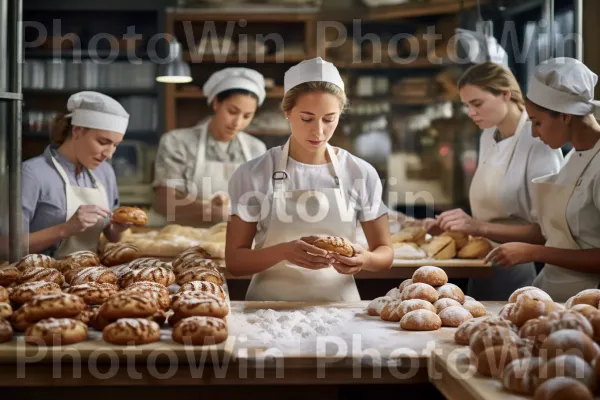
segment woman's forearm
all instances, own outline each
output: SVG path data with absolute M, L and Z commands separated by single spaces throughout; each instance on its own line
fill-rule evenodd
M 252 275 L 263 271 L 277 264 L 285 259 L 285 249 L 286 243 L 281 243 L 276 245 L 260 249 L 240 248 L 231 249 L 226 252 L 225 261 L 227 271 L 236 276 Z
M 478 233 L 482 236 L 499 243 L 518 242 L 534 244 L 545 244 L 545 239 L 538 224 L 524 225 L 510 225 L 486 222 L 481 222 L 481 226 Z
M 385 270 L 391 268 L 393 260 L 393 249 L 386 245 L 382 245 L 373 250 L 368 253 L 369 259 L 365 266 L 364 265 L 363 270 L 375 272 Z
M 61 241 L 69 237 L 65 224 L 60 224 L 29 234 L 29 253 L 40 253 L 57 244 Z
M 600 265 L 598 261 L 600 258 L 600 249 L 589 249 L 581 250 L 561 249 L 552 247 L 540 246 L 535 246 L 532 252 L 533 261 L 549 264 L 584 273 L 600 273 Z

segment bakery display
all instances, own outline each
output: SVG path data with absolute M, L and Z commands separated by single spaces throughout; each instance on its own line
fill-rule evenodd
M 330 252 L 336 253 L 343 256 L 350 257 L 354 256 L 354 249 L 352 243 L 346 239 L 341 237 L 328 236 L 324 237 L 321 237 L 315 240 L 313 244 L 314 246 Z
M 160 340 L 160 325 L 156 322 L 142 318 L 122 318 L 106 326 L 102 331 L 102 335 L 104 340 L 109 343 L 119 345 L 141 345 L 151 343 Z
M 139 208 L 135 207 L 131 207 L 121 206 L 113 211 L 112 220 L 117 223 L 124 224 L 132 224 L 138 226 L 143 226 L 147 224 L 148 218 L 145 212 Z

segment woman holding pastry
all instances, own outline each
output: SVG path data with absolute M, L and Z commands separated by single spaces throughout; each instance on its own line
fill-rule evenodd
M 226 220 L 229 212 L 228 183 L 232 175 L 239 165 L 265 153 L 266 147 L 262 141 L 242 131 L 250 125 L 258 108 L 266 97 L 264 78 L 259 72 L 246 68 L 226 68 L 213 74 L 203 86 L 203 92 L 214 111 L 214 116 L 193 127 L 171 131 L 162 136 L 155 161 L 155 177 L 154 184 L 155 192 L 154 205 L 150 217 L 152 225 L 163 225 L 167 222 L 196 226 Z
M 375 271 L 390 268 L 393 257 L 390 240 L 387 210 L 382 201 L 382 184 L 373 166 L 341 149 L 328 145 L 347 102 L 341 77 L 335 65 L 315 57 L 292 67 L 285 73 L 282 109 L 289 121 L 292 133 L 285 146 L 272 148 L 263 155 L 242 165 L 233 176 L 229 185 L 232 208 L 226 242 L 226 263 L 228 271 L 235 275 L 253 275 L 246 300 L 313 301 L 355 301 L 360 299 L 353 275 L 362 270 Z M 362 249 L 354 244 L 358 220 L 362 224 L 370 249 Z
M 70 96 L 67 104 L 68 114 L 57 118 L 52 133 L 52 142 L 41 155 L 24 162 L 22 168 L 22 206 L 23 222 L 29 231 L 29 253 L 44 253 L 57 259 L 79 250 L 96 251 L 101 233 L 111 242 L 119 241 L 121 234 L 129 225 L 122 215 L 115 216 L 122 222 L 111 221 L 112 210 L 119 207 L 118 192 L 114 170 L 107 160 L 111 158 L 116 148 L 122 141 L 128 125 L 129 115 L 117 101 L 106 95 L 97 92 L 83 91 Z
M 541 229 L 546 239 L 545 245 L 526 243 L 508 243 L 496 248 L 488 258 L 501 265 L 510 266 L 533 261 L 545 263 L 544 267 L 532 284 L 547 292 L 556 301 L 561 302 L 585 289 L 597 288 L 600 283 L 600 174 L 600 125 L 596 119 L 600 117 L 600 101 L 594 101 L 594 88 L 599 78 L 581 62 L 570 58 L 555 58 L 542 63 L 536 68 L 527 96 L 527 110 L 533 125 L 533 134 L 553 149 L 559 149 L 569 141 L 574 148 L 567 156 L 565 164 L 559 172 L 533 179 L 533 199 Z
M 459 80 L 459 92 L 463 103 L 467 106 L 469 117 L 483 130 L 480 141 L 478 165 L 470 187 L 469 197 L 472 217 L 460 209 L 447 211 L 437 216 L 435 224 L 444 231 L 465 233 L 475 237 L 484 237 L 497 244 L 515 241 L 543 243 L 543 238 L 536 217 L 536 211 L 532 199 L 532 179 L 558 172 L 563 160 L 560 149 L 553 150 L 534 137 L 520 88 L 514 76 L 506 67 L 490 62 L 470 67 Z M 531 262 L 527 262 L 517 268 L 507 269 L 493 264 L 491 278 L 470 278 L 468 286 L 469 295 L 478 299 L 493 300 L 506 300 L 515 289 L 531 285 L 536 275 L 535 265 Z M 486 254 L 480 254 L 483 259 Z

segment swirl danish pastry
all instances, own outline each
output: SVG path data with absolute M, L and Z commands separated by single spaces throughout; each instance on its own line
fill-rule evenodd
M 112 221 L 122 224 L 132 224 L 138 226 L 143 226 L 147 224 L 148 220 L 147 214 L 139 208 L 135 207 L 130 207 L 122 206 L 113 211 Z

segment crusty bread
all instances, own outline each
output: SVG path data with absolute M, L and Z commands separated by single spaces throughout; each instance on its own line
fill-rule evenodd
M 461 304 L 465 302 L 464 298 L 464 294 L 462 290 L 457 285 L 450 283 L 445 284 L 436 288 L 440 299 L 447 298 L 455 300 Z
M 451 231 L 447 231 L 443 233 L 439 236 L 448 236 L 455 240 L 456 249 L 459 250 L 466 246 L 468 244 L 469 240 L 469 235 L 465 233 L 461 232 Z
M 106 266 L 112 266 L 121 265 L 132 261 L 139 257 L 139 248 L 133 244 L 125 243 L 108 243 L 105 247 L 103 251 L 101 259 L 101 263 Z
M 354 249 L 351 242 L 341 237 L 328 236 L 316 239 L 313 244 L 314 246 L 325 250 L 329 252 L 334 252 L 343 256 L 350 257 L 354 256 Z
M 457 327 L 464 322 L 473 318 L 470 312 L 461 306 L 451 306 L 446 308 L 439 313 L 439 316 L 442 322 L 442 326 L 447 327 Z
M 145 318 L 122 318 L 106 326 L 102 331 L 103 338 L 106 342 L 117 345 L 138 345 L 152 343 L 160 340 L 160 327 L 158 323 Z
M 445 271 L 439 267 L 431 266 L 424 266 L 419 268 L 413 273 L 412 280 L 413 283 L 424 283 L 436 287 L 442 286 L 448 282 L 448 277 Z
M 51 346 L 56 345 L 65 345 L 77 343 L 87 339 L 88 332 L 87 327 L 83 322 L 74 319 L 66 318 L 51 318 L 42 320 L 27 328 L 25 335 L 25 340 L 26 344 Z
M 566 377 L 557 377 L 544 381 L 535 391 L 533 400 L 593 400 L 594 396 L 584 384 L 572 378 Z
M 392 298 L 387 296 L 384 296 L 376 298 L 369 303 L 367 307 L 367 314 L 371 316 L 379 316 L 385 305 L 392 300 Z
M 502 374 L 502 378 L 503 386 L 510 391 L 517 393 L 528 395 L 532 395 L 534 392 L 538 384 L 538 372 L 540 367 L 544 362 L 543 358 L 535 357 L 527 357 L 523 358 L 518 358 L 510 362 L 505 368 Z
M 400 321 L 400 326 L 402 330 L 417 331 L 431 331 L 440 329 L 442 325 L 442 322 L 440 318 L 436 313 L 426 309 L 417 309 L 404 315 Z
M 118 223 L 123 224 L 132 224 L 138 226 L 143 226 L 147 224 L 148 220 L 146 213 L 142 210 L 136 207 L 130 207 L 122 206 L 113 211 L 112 220 Z
M 217 344 L 226 340 L 228 336 L 228 331 L 227 326 L 224 320 L 219 318 L 211 317 L 194 316 L 180 320 L 173 328 L 172 335 L 173 341 L 188 345 L 200 345 Z
M 430 285 L 423 283 L 413 283 L 413 284 L 406 286 L 402 293 L 402 299 L 405 300 L 415 299 L 419 299 L 427 301 L 431 303 L 435 303 L 439 299 L 439 295 L 435 288 Z
M 484 259 L 489 253 L 493 248 L 491 244 L 487 239 L 479 237 L 475 237 L 470 239 L 468 243 L 463 247 L 462 247 L 458 253 L 458 258 L 465 259 Z

